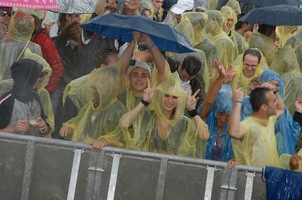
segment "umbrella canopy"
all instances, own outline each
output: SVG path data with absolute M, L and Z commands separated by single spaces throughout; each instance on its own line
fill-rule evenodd
M 95 11 L 95 7 L 98 1 L 96 0 L 56 0 L 57 3 L 59 7 L 59 10 L 56 12 L 68 14 L 73 14 L 78 13 L 76 14 L 88 13 L 92 13 Z
M 0 6 L 7 7 L 17 7 L 21 8 L 38 9 L 52 9 L 56 10 L 59 9 L 58 4 L 57 6 L 56 0 L 12 0 L 1 0 L 0 5 Z
M 260 8 L 257 8 L 250 11 L 245 15 L 241 18 L 238 20 L 244 22 L 255 23 L 266 24 L 275 26 L 288 25 L 296 26 L 297 25 L 302 25 L 302 10 L 296 7 L 288 5 L 278 5 L 276 6 L 272 6 Z
M 115 14 L 110 13 L 106 15 L 96 17 L 81 25 L 82 28 L 95 33 L 125 42 L 130 42 L 132 39 L 132 31 L 138 31 L 146 34 L 150 36 L 157 47 L 162 51 L 179 52 L 177 53 L 193 52 L 194 50 L 190 43 L 184 35 L 172 28 L 168 25 L 163 23 L 156 22 L 146 17 L 142 16 L 135 16 Z
M 250 4 L 263 7 L 278 5 L 291 5 L 293 6 L 302 5 L 302 2 L 299 0 L 237 0 L 240 2 L 250 3 Z

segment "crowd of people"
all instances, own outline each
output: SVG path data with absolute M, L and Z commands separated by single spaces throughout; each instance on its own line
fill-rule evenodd
M 110 146 L 227 162 L 231 168 L 238 164 L 257 166 L 272 166 L 302 171 L 302 150 L 301 140 L 302 110 L 301 71 L 302 67 L 301 52 L 302 39 L 300 27 L 274 26 L 263 24 L 249 24 L 238 19 L 245 14 L 240 9 L 245 7 L 234 0 L 223 1 L 208 0 L 131 0 L 127 1 L 99 0 L 96 5 L 94 14 L 59 14 L 57 18 L 48 10 L 44 16 L 16 9 L 0 7 L 0 132 L 5 132 L 75 141 L 90 144 L 97 151 L 106 146 Z M 147 33 L 133 31 L 131 42 L 125 43 L 82 29 L 80 24 L 91 18 L 110 13 L 117 13 L 127 15 L 142 15 L 160 23 L 165 23 L 182 33 L 196 50 L 190 53 L 165 52 L 158 48 Z

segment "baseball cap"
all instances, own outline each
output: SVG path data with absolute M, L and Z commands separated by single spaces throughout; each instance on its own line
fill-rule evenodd
M 194 0 L 178 0 L 178 2 L 176 4 L 172 6 L 171 11 L 172 12 L 176 14 L 180 14 L 186 11 L 187 10 L 192 10 L 194 5 Z
M 151 70 L 149 66 L 146 62 L 137 61 L 136 60 L 134 65 L 130 65 L 127 70 L 127 74 L 129 75 L 133 69 L 137 68 L 138 67 L 148 70 L 149 75 L 151 74 Z

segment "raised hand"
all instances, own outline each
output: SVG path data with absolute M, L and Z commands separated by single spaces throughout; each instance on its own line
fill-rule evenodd
M 234 102 L 242 102 L 244 98 L 245 95 L 243 89 L 241 88 L 236 89 L 233 93 L 233 94 L 232 98 Z
M 148 77 L 148 84 L 147 88 L 144 89 L 143 94 L 143 100 L 147 102 L 151 102 L 151 101 L 153 97 L 154 91 L 156 86 L 156 82 L 152 87 L 151 89 L 150 83 L 150 79 Z
M 194 110 L 196 109 L 196 105 L 199 98 L 200 97 L 196 97 L 197 95 L 200 91 L 200 89 L 199 89 L 191 96 L 190 92 L 188 90 L 187 99 L 187 110 L 190 111 Z

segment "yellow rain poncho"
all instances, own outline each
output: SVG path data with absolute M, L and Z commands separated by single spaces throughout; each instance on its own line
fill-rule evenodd
M 205 36 L 204 30 L 208 17 L 206 13 L 198 12 L 186 12 L 182 14 L 182 16 L 186 16 L 190 21 L 193 27 L 194 33 L 194 40 L 195 38 L 194 44 L 194 48 L 203 51 L 206 57 L 207 64 L 209 73 L 209 81 L 210 85 L 218 76 L 218 73 L 215 64 L 214 59 L 219 60 L 218 51 L 215 44 Z
M 298 28 L 298 26 L 277 26 L 276 29 L 276 35 L 278 36 L 279 40 L 279 44 L 281 48 L 288 44 L 289 45 L 291 45 L 287 43 L 290 38 L 294 35 Z
M 263 70 L 263 66 L 264 66 L 266 70 L 268 68 L 264 57 L 264 59 L 262 59 L 263 57 L 262 53 L 260 51 L 261 55 L 261 59 L 255 71 L 253 76 L 249 77 L 246 77 L 244 74 L 244 69 L 243 54 L 239 56 L 241 59 L 240 65 L 235 67 L 234 72 L 236 75 L 232 81 L 231 83 L 233 91 L 234 90 L 238 88 L 242 88 L 244 92 L 245 95 L 247 95 L 249 91 L 249 84 L 251 80 L 261 75 L 264 69 Z
M 258 166 L 259 167 L 269 166 L 280 167 L 280 162 L 279 157 L 277 149 L 275 133 L 274 128 L 276 121 L 276 116 L 271 116 L 268 120 L 264 120 L 253 117 L 249 117 L 245 118 L 245 120 L 240 123 L 240 131 L 244 131 L 244 137 L 242 140 L 238 140 L 232 139 L 232 145 L 236 160 L 241 164 L 244 165 Z
M 181 15 L 181 21 L 173 27 L 175 29 L 184 34 L 191 44 L 192 45 L 194 46 L 195 40 L 195 36 L 193 27 L 188 17 L 182 14 Z
M 238 54 L 234 43 L 231 39 L 222 29 L 223 21 L 223 17 L 220 11 L 215 10 L 211 10 L 206 12 L 207 13 L 209 18 L 206 25 L 206 32 L 209 33 L 207 36 L 209 39 L 213 41 L 216 46 L 218 51 L 219 59 L 224 66 L 226 66 L 234 61 Z
M 223 28 L 224 32 L 226 32 L 230 37 L 234 43 L 237 49 L 237 55 L 238 55 L 244 52 L 248 47 L 248 46 L 244 37 L 237 32 L 235 30 L 235 25 L 237 22 L 237 15 L 233 9 L 231 7 L 227 6 L 223 6 L 221 9 L 221 13 L 222 13 L 224 19 Z M 233 26 L 229 29 L 226 24 L 227 24 L 228 19 L 232 19 L 233 21 Z
M 236 16 L 240 14 L 241 14 L 241 10 L 239 2 L 236 0 L 229 0 L 226 4 L 225 6 L 229 6 L 227 7 L 233 8 L 231 9 L 235 12 Z
M 255 48 L 259 49 L 267 60 L 268 65 L 271 66 L 273 60 L 278 49 L 277 48 L 273 40 L 265 35 L 260 33 L 256 31 L 253 31 L 252 37 L 249 44 L 249 48 Z
M 202 134 L 208 134 L 207 125 L 202 121 L 196 126 L 193 120 L 186 117 L 183 114 L 186 104 L 187 99 L 186 95 L 182 90 L 180 80 L 177 72 L 170 75 L 164 82 L 157 86 L 154 93 L 153 99 L 151 103 L 154 110 L 148 122 L 147 129 L 140 131 L 144 131 L 146 135 L 143 149 L 154 152 L 159 152 L 184 156 L 203 158 L 205 151 L 205 146 L 204 141 L 200 138 L 203 138 Z M 177 105 L 174 111 L 174 115 L 169 118 L 165 117 L 163 110 L 163 98 L 165 94 L 177 97 Z
M 76 117 L 70 120 L 63 124 L 72 128 L 71 141 L 77 141 L 86 143 L 90 143 L 94 141 L 103 139 L 119 147 L 123 147 L 123 138 L 119 124 L 119 120 L 125 112 L 125 108 L 122 103 L 118 101 L 117 97 L 119 89 L 120 76 L 119 72 L 119 68 L 115 66 L 109 66 L 94 70 L 90 79 L 91 87 L 95 89 L 93 95 L 92 101 L 85 105 L 80 111 Z
M 294 51 L 290 46 L 286 46 L 281 49 L 279 49 L 271 65 L 271 69 L 278 73 L 281 77 L 283 81 L 284 85 L 284 94 L 283 101 L 284 103 L 288 108 L 291 114 L 293 114 L 295 110 L 294 103 L 295 99 L 302 96 L 302 86 L 301 88 L 302 80 L 302 75 L 300 71 L 299 65 Z
M 10 67 L 14 62 L 23 58 L 24 53 L 27 48 L 31 50 L 32 52 L 42 56 L 42 52 L 40 46 L 34 43 L 30 42 L 34 28 L 34 18 L 28 14 L 27 14 L 22 11 L 17 11 L 11 18 L 8 29 L 9 39 L 4 41 L 0 42 L 0 80 L 10 79 L 11 77 Z

